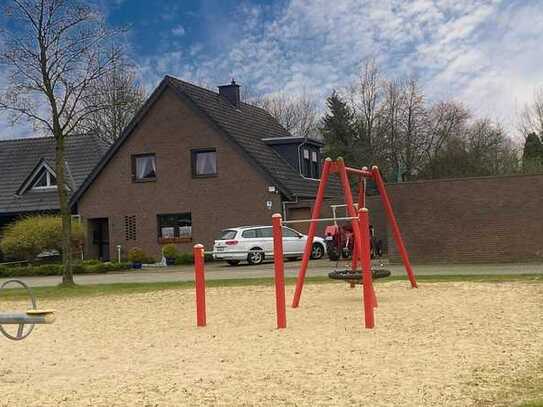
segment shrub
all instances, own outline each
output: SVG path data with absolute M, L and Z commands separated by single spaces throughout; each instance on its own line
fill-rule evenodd
M 140 264 L 145 262 L 147 259 L 147 257 L 142 249 L 136 247 L 131 249 L 130 250 L 128 254 L 128 260 L 132 263 Z
M 84 260 L 80 263 L 84 266 L 88 266 L 102 264 L 102 262 L 100 260 L 96 259 L 87 259 L 89 260 Z
M 33 215 L 21 219 L 9 225 L 4 229 L 2 239 L 0 242 L 0 249 L 7 258 L 20 260 L 22 259 L 31 261 L 37 257 L 40 253 L 56 251 L 62 253 L 62 221 L 60 216 L 52 215 Z M 72 223 L 72 244 L 75 249 L 84 241 L 84 234 L 80 224 Z
M 0 266 L 0 277 L 6 278 L 11 277 L 47 276 L 63 274 L 63 264 L 45 264 L 43 265 L 11 266 Z M 108 262 L 104 263 L 86 264 L 87 263 L 91 263 L 86 261 L 81 263 L 73 265 L 73 274 L 104 273 L 115 271 L 130 270 L 130 263 L 114 263 Z
M 181 253 L 177 255 L 176 258 L 175 264 L 178 265 L 182 265 L 193 264 L 194 261 L 192 253 Z
M 176 259 L 175 264 L 178 265 L 184 265 L 193 264 L 194 262 L 193 254 L 191 253 L 181 253 L 176 256 Z M 213 256 L 210 254 L 206 253 L 204 259 L 205 262 L 208 263 L 214 261 Z
M 162 250 L 163 255 L 167 258 L 174 258 L 176 257 L 178 253 L 177 249 L 175 245 L 170 243 L 165 245 Z
M 153 264 L 157 262 L 155 258 L 152 256 L 147 256 L 147 255 L 143 258 L 145 259 L 141 262 L 144 264 Z

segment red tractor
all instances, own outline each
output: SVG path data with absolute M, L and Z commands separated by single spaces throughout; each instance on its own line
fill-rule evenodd
M 334 224 L 326 227 L 325 232 L 326 251 L 330 260 L 335 261 L 339 260 L 341 258 L 349 258 L 352 254 L 354 246 L 354 233 L 351 225 L 342 225 Z
M 354 245 L 354 235 L 352 227 L 350 224 L 340 225 L 336 224 L 327 226 L 325 230 L 325 235 L 326 249 L 330 260 L 336 261 L 342 258 L 346 259 L 352 256 Z M 374 229 L 372 225 L 370 225 L 370 248 L 371 258 L 382 257 L 383 252 L 382 241 L 375 238 L 374 233 Z

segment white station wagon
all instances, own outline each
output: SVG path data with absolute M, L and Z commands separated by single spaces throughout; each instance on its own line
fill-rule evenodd
M 246 261 L 250 264 L 260 264 L 266 259 L 273 258 L 273 239 L 271 226 L 248 226 L 222 230 L 218 238 L 214 243 L 213 256 L 215 260 L 224 260 L 231 265 L 237 265 L 242 261 Z M 296 259 L 303 255 L 308 236 L 288 227 L 283 227 L 283 247 L 284 257 L 288 259 Z M 311 256 L 312 259 L 321 259 L 325 254 L 325 244 L 324 239 L 315 236 L 313 240 L 313 246 Z

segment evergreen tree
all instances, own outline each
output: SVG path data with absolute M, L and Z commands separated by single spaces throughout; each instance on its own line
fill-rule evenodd
M 539 136 L 535 133 L 530 133 L 526 138 L 524 147 L 523 156 L 523 170 L 526 172 L 537 172 L 543 170 L 543 144 Z
M 324 117 L 322 121 L 321 133 L 325 143 L 325 155 L 334 159 L 341 156 L 348 165 L 356 166 L 360 164 L 358 156 L 357 134 L 354 114 L 352 110 L 342 98 L 334 91 L 327 99 L 328 112 Z

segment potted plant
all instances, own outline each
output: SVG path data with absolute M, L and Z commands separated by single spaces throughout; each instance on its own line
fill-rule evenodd
M 145 261 L 146 257 L 144 251 L 141 249 L 136 247 L 131 249 L 130 250 L 128 254 L 128 260 L 132 263 L 132 267 L 135 269 L 141 269 L 142 267 L 142 263 Z
M 177 249 L 175 245 L 170 243 L 165 245 L 162 250 L 163 256 L 165 257 L 167 266 L 168 265 L 175 265 L 176 259 L 178 253 Z

